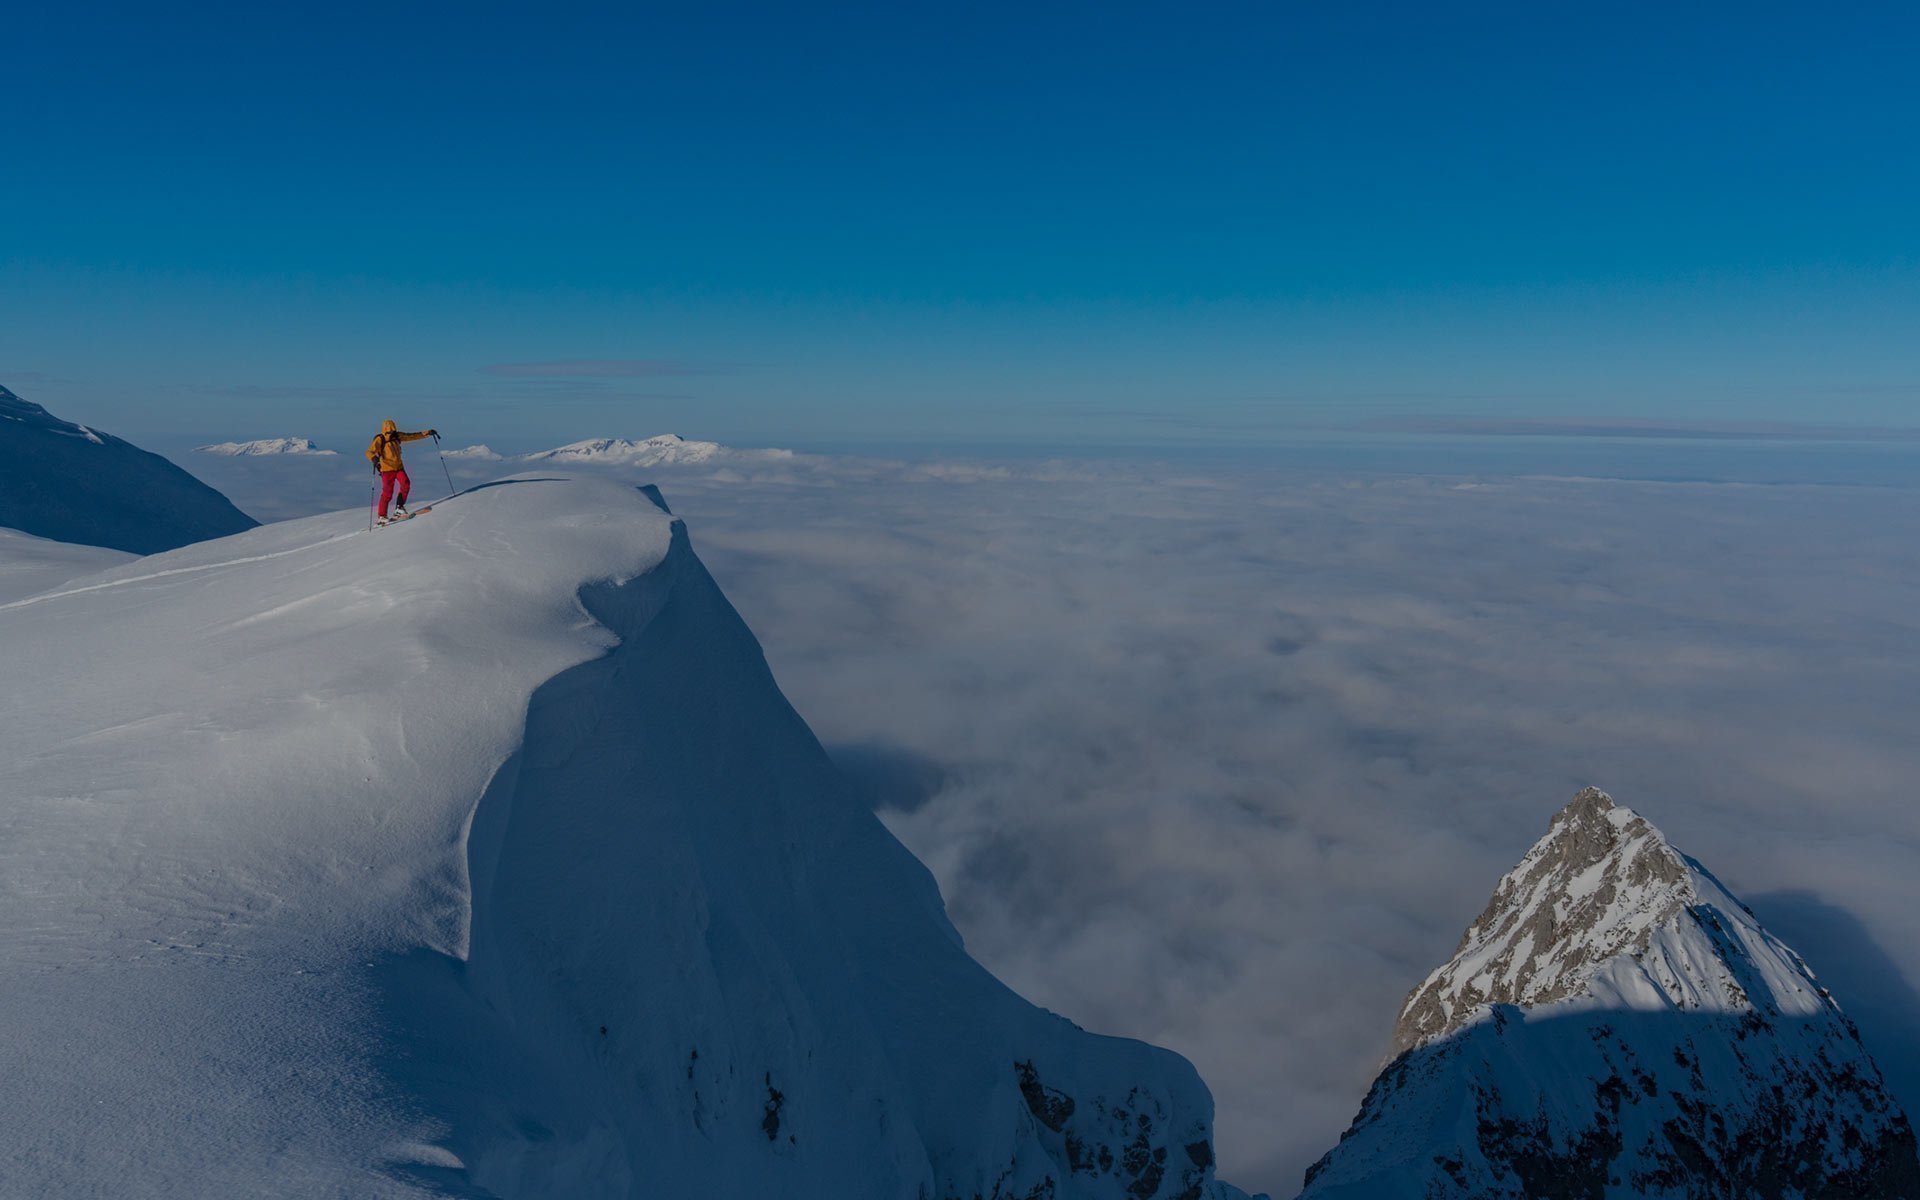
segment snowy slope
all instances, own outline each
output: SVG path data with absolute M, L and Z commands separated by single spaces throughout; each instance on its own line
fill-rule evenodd
M 256 524 L 221 495 L 165 459 L 108 434 L 62 420 L 0 386 L 0 525 L 44 538 L 146 554 L 241 531 Z
M 227 456 L 312 455 L 335 455 L 336 451 L 320 449 L 311 439 L 287 437 L 283 438 L 211 444 L 196 447 L 197 452 Z
M 592 439 L 522 456 L 525 461 L 535 461 L 553 465 L 634 466 L 643 467 L 697 465 L 737 458 L 791 457 L 791 452 L 782 450 L 740 450 L 707 441 L 691 441 L 674 434 L 663 434 L 637 441 L 614 438 Z
M 1090 1035 L 1014 996 L 965 956 L 929 875 L 852 796 L 769 676 L 756 643 L 694 556 L 680 524 L 629 486 L 543 477 L 479 487 L 414 522 L 366 534 L 358 510 L 287 523 L 145 559 L 0 608 L 0 1107 L 0 1177 L 18 1194 L 276 1195 L 1210 1198 L 1233 1194 L 1211 1180 L 1210 1097 L 1184 1061 L 1155 1047 Z
M 1395 1060 L 1382 1072 L 1342 1142 L 1309 1172 L 1305 1197 L 1628 1197 L 1863 1196 L 1920 1198 L 1914 1135 L 1853 1028 L 1798 955 L 1772 935 L 1698 863 L 1673 849 L 1655 827 L 1596 789 L 1586 789 L 1555 817 L 1547 834 L 1503 880 L 1453 956 L 1408 996 L 1394 1033 Z
M 120 565 L 135 557 L 123 551 L 38 538 L 12 529 L 0 529 L 0 603 L 54 588 L 72 579 Z

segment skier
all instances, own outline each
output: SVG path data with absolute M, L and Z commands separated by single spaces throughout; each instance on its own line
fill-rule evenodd
M 422 432 L 401 432 L 394 420 L 383 421 L 382 430 L 369 445 L 366 456 L 379 473 L 382 482 L 377 511 L 379 521 L 384 524 L 388 521 L 389 500 L 394 497 L 397 484 L 397 501 L 394 505 L 393 520 L 405 519 L 408 515 L 406 504 L 410 489 L 410 479 L 403 465 L 401 443 L 437 436 L 437 430 L 432 429 Z

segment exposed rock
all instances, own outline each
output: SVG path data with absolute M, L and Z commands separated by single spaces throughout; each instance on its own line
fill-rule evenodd
M 1547 834 L 1499 884 L 1486 908 L 1465 932 L 1452 960 L 1434 972 L 1406 1001 L 1393 1033 L 1394 1051 L 1402 1051 L 1457 1030 L 1483 1004 L 1539 1005 L 1567 997 L 1584 986 L 1591 967 L 1622 954 L 1642 956 L 1653 931 L 1695 901 L 1686 864 L 1651 825 L 1592 787 L 1582 790 L 1554 819 Z

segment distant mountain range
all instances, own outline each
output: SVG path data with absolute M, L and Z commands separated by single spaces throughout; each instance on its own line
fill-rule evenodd
M 482 443 L 458 449 L 444 451 L 444 457 L 452 459 L 479 461 L 501 461 L 504 457 Z
M 793 451 L 778 449 L 738 449 L 710 441 L 690 440 L 675 434 L 664 434 L 638 440 L 619 438 L 586 439 L 551 449 L 519 455 L 501 455 L 484 444 L 442 451 L 446 459 L 474 461 L 518 461 L 573 465 L 646 467 L 696 465 L 732 460 L 778 460 L 794 458 Z M 198 452 L 229 457 L 252 456 L 299 456 L 332 455 L 336 452 L 321 449 L 309 439 L 289 437 L 239 442 L 227 442 L 197 447 Z
M 663 434 L 637 441 L 614 438 L 592 439 L 522 456 L 525 460 L 586 465 L 658 466 L 697 465 L 724 459 L 787 459 L 793 457 L 793 451 L 774 449 L 740 450 L 709 441 L 689 440 L 674 434 Z
M 230 456 L 293 455 L 335 455 L 336 451 L 319 449 L 310 439 L 289 437 L 241 442 L 228 442 L 196 447 L 197 452 Z

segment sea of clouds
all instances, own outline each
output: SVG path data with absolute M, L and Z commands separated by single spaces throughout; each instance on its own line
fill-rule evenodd
M 1579 787 L 1596 783 L 1648 817 L 1746 899 L 1830 984 L 1910 1109 L 1920 1110 L 1920 739 L 1920 555 L 1920 487 L 1898 485 L 1912 464 L 1863 447 L 1858 471 L 1843 449 L 1757 468 L 1740 451 L 1688 446 L 1683 470 L 1649 451 L 1586 446 L 1554 458 L 1506 444 L 1475 459 L 1440 437 L 1360 460 L 1313 454 L 965 463 L 800 456 L 779 465 L 645 471 L 689 524 L 697 548 L 762 641 L 781 686 L 898 836 L 934 869 L 971 951 L 1020 993 L 1093 1029 L 1170 1045 L 1194 1060 L 1216 1095 L 1223 1178 L 1286 1196 L 1357 1110 L 1404 994 L 1447 957 L 1493 886 Z M 364 476 L 312 463 L 214 463 L 181 457 L 248 511 L 270 519 L 353 504 Z M 441 495 L 440 464 L 410 448 L 417 492 Z M 513 470 L 510 462 L 454 464 L 460 483 Z

